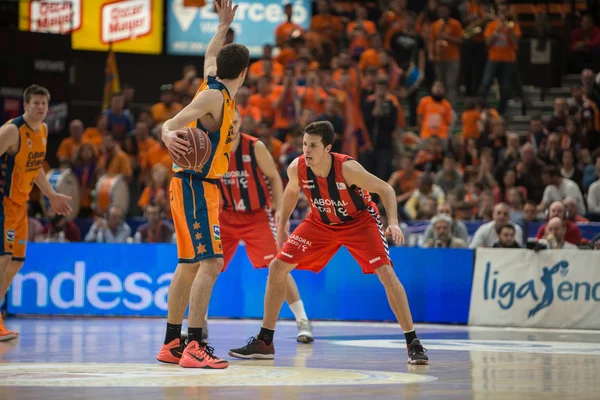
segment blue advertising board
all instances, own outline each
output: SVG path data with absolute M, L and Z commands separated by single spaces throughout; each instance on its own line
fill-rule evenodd
M 251 57 L 257 58 L 262 55 L 262 48 L 266 43 L 274 45 L 274 34 L 276 27 L 286 19 L 282 5 L 292 2 L 293 6 L 293 22 L 307 29 L 310 23 L 311 13 L 311 0 L 305 0 L 239 0 L 234 2 L 238 7 L 234 21 L 231 27 L 235 33 L 235 42 L 245 45 L 249 48 Z M 207 1 L 207 5 L 203 7 L 183 7 L 183 0 L 167 0 L 167 53 L 178 55 L 196 55 L 203 56 L 209 43 L 217 29 L 219 23 L 218 16 L 213 10 L 213 1 Z
M 28 246 L 26 263 L 13 282 L 8 299 L 8 312 L 19 314 L 80 315 L 113 316 L 166 316 L 168 289 L 177 258 L 175 246 L 170 244 L 150 245 L 124 244 L 89 244 L 33 243 Z M 473 273 L 473 251 L 465 249 L 442 249 L 390 248 L 396 272 L 406 290 L 415 322 L 448 323 L 467 323 Z M 311 319 L 393 321 L 395 317 L 388 304 L 384 288 L 376 275 L 363 275 L 361 269 L 346 250 L 342 248 L 319 275 L 308 271 L 293 271 L 307 311 Z M 268 271 L 264 269 L 254 270 L 247 257 L 244 246 L 240 246 L 226 272 L 219 275 L 209 307 L 209 316 L 232 318 L 261 318 Z M 285 304 L 282 309 L 281 318 L 293 318 L 289 309 Z

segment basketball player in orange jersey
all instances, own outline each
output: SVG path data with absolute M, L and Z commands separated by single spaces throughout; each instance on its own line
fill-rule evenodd
M 212 152 L 208 161 L 202 166 L 194 170 L 184 170 L 174 165 L 175 174 L 170 185 L 171 208 L 176 233 L 178 253 L 178 265 L 172 279 L 168 295 L 168 315 L 165 341 L 157 357 L 160 362 L 179 363 L 181 367 L 222 369 L 228 367 L 228 362 L 215 356 L 212 348 L 202 341 L 202 327 L 214 284 L 223 266 L 223 255 L 218 214 L 219 213 L 220 193 L 217 185 L 221 176 L 227 172 L 233 139 L 234 99 L 237 91 L 244 81 L 249 63 L 249 50 L 244 46 L 237 44 L 222 45 L 226 34 L 233 20 L 237 6 L 233 7 L 231 0 L 223 0 L 221 5 L 216 1 L 216 7 L 219 17 L 219 25 L 216 33 L 207 47 L 204 64 L 204 81 L 191 103 L 163 125 L 162 139 L 170 151 L 180 155 L 186 154 L 189 144 L 178 131 L 187 126 L 206 131 L 212 144 Z M 181 339 L 181 326 L 189 300 L 188 326 L 189 340 L 186 348 Z
M 264 144 L 257 138 L 240 132 L 241 119 L 236 109 L 234 124 L 234 139 L 232 144 L 229 170 L 221 179 L 219 186 L 222 199 L 219 217 L 221 225 L 221 237 L 224 255 L 224 272 L 235 253 L 240 240 L 244 240 L 249 259 L 255 268 L 267 267 L 278 252 L 275 233 L 275 223 L 279 217 L 282 203 L 283 191 L 283 184 L 274 160 Z M 296 319 L 298 329 L 297 342 L 309 343 L 313 341 L 312 327 L 307 316 L 295 282 L 292 276 L 288 273 L 287 280 L 286 300 Z M 275 221 L 270 211 L 275 210 Z
M 34 182 L 48 198 L 53 209 L 60 215 L 67 215 L 72 211 L 68 203 L 70 197 L 56 193 L 48 181 L 42 166 L 45 158 L 48 130 L 44 121 L 49 107 L 50 93 L 46 88 L 33 84 L 24 91 L 24 115 L 9 121 L 0 128 L 0 233 L 2 237 L 0 244 L 0 299 L 4 298 L 12 280 L 24 264 L 28 232 L 27 202 Z M 17 338 L 17 333 L 6 329 L 0 316 L 0 341 Z
M 403 243 L 404 238 L 398 224 L 395 192 L 390 185 L 371 174 L 349 156 L 330 152 L 334 139 L 334 129 L 330 122 L 325 121 L 312 123 L 306 127 L 303 142 L 303 154 L 292 162 L 288 168 L 289 182 L 284 192 L 280 218 L 277 228 L 277 242 L 281 249 L 276 258 L 271 262 L 265 298 L 265 313 L 260 334 L 249 339 L 245 347 L 230 350 L 229 355 L 235 357 L 269 359 L 274 358 L 273 336 L 277 319 L 284 299 L 287 275 L 295 267 L 319 272 L 343 244 L 361 266 L 364 274 L 377 274 L 385 289 L 389 303 L 404 332 L 408 348 L 408 362 L 412 364 L 428 364 L 428 358 L 415 332 L 405 291 L 393 270 L 385 235 L 391 235 L 395 243 Z M 301 189 L 311 204 L 310 213 L 289 237 L 284 227 L 296 204 Z M 387 213 L 389 224 L 384 234 L 377 207 L 372 201 L 369 191 L 380 195 Z

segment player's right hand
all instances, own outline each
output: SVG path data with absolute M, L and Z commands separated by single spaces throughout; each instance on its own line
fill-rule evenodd
M 277 245 L 278 251 L 281 251 L 288 239 L 288 229 L 283 229 L 285 230 L 278 229 L 277 232 Z
M 219 16 L 219 22 L 223 25 L 230 26 L 233 21 L 238 5 L 233 8 L 232 0 L 215 0 L 215 7 Z
M 177 131 L 163 130 L 162 139 L 168 149 L 172 152 L 178 155 L 183 156 L 187 154 L 190 145 L 183 135 Z

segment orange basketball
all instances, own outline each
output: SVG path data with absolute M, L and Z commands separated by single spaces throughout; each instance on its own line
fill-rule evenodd
M 188 127 L 177 131 L 178 136 L 182 137 L 187 140 L 190 144 L 186 155 L 181 156 L 169 150 L 170 157 L 176 165 L 184 169 L 193 170 L 197 170 L 201 169 L 211 156 L 212 148 L 212 144 L 206 132 L 196 128 Z

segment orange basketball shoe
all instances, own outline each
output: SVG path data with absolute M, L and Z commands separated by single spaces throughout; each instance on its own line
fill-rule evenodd
M 167 344 L 163 344 L 159 353 L 156 359 L 161 362 L 168 363 L 178 364 L 181 360 L 182 354 L 185 348 L 185 344 L 183 340 L 179 339 L 175 339 Z
M 17 338 L 19 334 L 17 332 L 11 331 L 6 328 L 3 323 L 2 317 L 0 314 L 0 341 L 6 341 L 11 340 Z
M 219 369 L 227 368 L 229 365 L 228 361 L 219 358 L 213 355 L 214 349 L 203 342 L 199 343 L 193 339 L 187 346 L 184 351 L 179 364 L 181 367 L 190 368 Z

